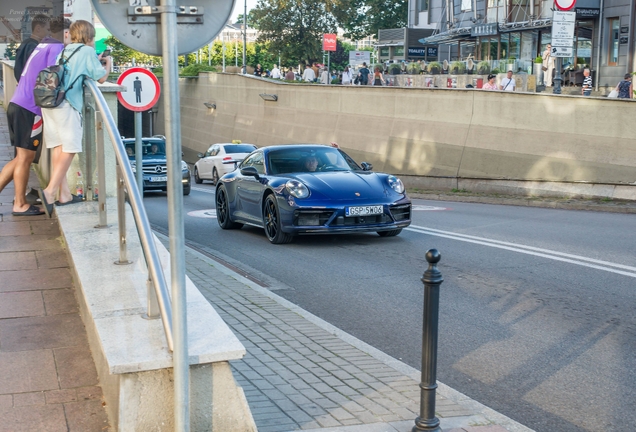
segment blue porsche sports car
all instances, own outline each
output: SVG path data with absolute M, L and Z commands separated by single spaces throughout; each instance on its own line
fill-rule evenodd
M 270 242 L 277 244 L 289 243 L 295 235 L 304 234 L 359 232 L 373 231 L 384 237 L 397 235 L 411 223 L 411 202 L 400 179 L 392 175 L 372 172 L 372 165 L 363 162 L 360 166 L 340 149 L 321 145 L 285 145 L 260 148 L 248 155 L 234 171 L 223 176 L 218 183 L 216 190 L 216 205 L 217 221 L 222 229 L 235 229 L 247 224 L 263 228 Z

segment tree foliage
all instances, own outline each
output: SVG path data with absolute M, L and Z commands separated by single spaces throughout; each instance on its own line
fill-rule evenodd
M 407 26 L 408 0 L 402 0 L 394 1 L 392 0 L 327 0 L 327 8 L 336 17 L 339 26 L 345 30 L 345 36 L 355 40 L 363 39 L 368 36 L 377 35 L 379 29 L 401 28 Z
M 337 26 L 336 17 L 328 10 L 326 0 L 314 0 L 310 1 L 298 0 L 260 0 L 253 12 L 254 26 L 260 30 L 258 42 L 269 42 L 270 53 L 280 53 L 282 58 L 288 62 L 301 61 L 308 64 L 322 59 L 322 37 L 324 33 L 335 33 Z
M 147 64 L 160 65 L 162 61 L 161 57 L 147 55 L 132 49 L 111 35 L 107 38 L 105 42 L 107 46 L 111 47 L 111 56 L 116 65 L 120 64 L 131 63 L 134 58 L 137 64 Z

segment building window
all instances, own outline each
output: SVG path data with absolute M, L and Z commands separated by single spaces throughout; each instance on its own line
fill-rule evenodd
M 617 66 L 618 64 L 619 49 L 620 27 L 620 18 L 610 18 L 608 27 L 610 32 L 608 53 L 609 55 L 608 62 L 608 66 Z
M 418 0 L 418 8 L 420 12 L 427 11 L 428 11 L 429 7 L 429 0 Z

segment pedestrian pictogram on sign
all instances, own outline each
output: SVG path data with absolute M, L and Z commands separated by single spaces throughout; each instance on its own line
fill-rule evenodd
M 151 71 L 141 68 L 131 68 L 122 73 L 117 82 L 118 84 L 126 87 L 126 91 L 117 93 L 118 98 L 122 105 L 126 108 L 133 111 L 144 111 L 148 110 L 154 106 L 158 100 L 160 95 L 160 86 L 157 78 Z

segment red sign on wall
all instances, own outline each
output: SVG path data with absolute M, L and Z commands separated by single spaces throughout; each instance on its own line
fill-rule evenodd
M 326 51 L 336 51 L 336 39 L 337 35 L 335 34 L 324 34 L 323 37 L 323 50 Z

